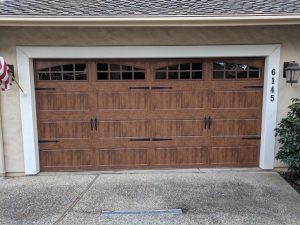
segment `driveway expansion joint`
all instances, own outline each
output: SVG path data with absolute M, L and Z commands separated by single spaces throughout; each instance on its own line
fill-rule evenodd
M 78 196 L 70 205 L 63 213 L 52 225 L 56 225 L 60 224 L 60 223 L 75 206 L 82 198 L 87 192 L 95 182 L 98 178 L 101 175 L 99 174 L 95 176 L 95 177 L 87 186 Z

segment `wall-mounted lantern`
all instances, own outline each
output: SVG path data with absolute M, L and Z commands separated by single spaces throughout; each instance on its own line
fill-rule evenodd
M 290 62 L 285 62 L 284 65 L 284 76 L 286 79 L 286 83 L 292 84 L 291 85 L 291 87 L 294 83 L 298 83 L 298 81 L 300 74 L 300 68 L 299 64 L 294 61 Z

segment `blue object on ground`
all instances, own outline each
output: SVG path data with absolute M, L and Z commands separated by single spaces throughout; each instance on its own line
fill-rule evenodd
M 103 210 L 101 213 L 101 215 L 109 216 L 112 215 L 147 215 L 152 214 L 150 215 L 157 214 L 159 215 L 164 214 L 179 215 L 183 213 L 182 210 L 183 209 L 170 209 L 166 210 L 127 210 L 115 211 Z

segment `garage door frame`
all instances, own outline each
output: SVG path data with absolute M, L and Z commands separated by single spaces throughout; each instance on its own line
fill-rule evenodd
M 260 155 L 260 169 L 274 169 L 275 141 L 274 130 L 276 126 L 276 121 L 278 98 L 278 86 L 280 62 L 280 45 L 275 44 L 273 45 L 225 45 L 203 46 L 127 46 L 87 47 L 56 47 L 50 46 L 46 47 L 30 46 L 17 46 L 17 61 L 19 82 L 27 94 L 23 95 L 20 91 L 20 101 L 23 143 L 25 170 L 25 175 L 35 175 L 40 171 L 38 141 L 34 79 L 33 59 L 50 58 L 54 59 L 65 58 L 71 59 L 106 58 L 166 58 L 197 58 L 220 57 L 265 57 L 265 68 L 263 101 L 261 138 Z M 274 94 L 270 92 L 272 86 L 274 86 Z M 274 95 L 274 101 L 271 101 L 271 95 Z M 272 85 L 272 78 L 276 82 Z

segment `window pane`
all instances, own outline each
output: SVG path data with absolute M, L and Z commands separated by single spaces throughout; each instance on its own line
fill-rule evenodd
M 190 72 L 180 72 L 180 79 L 190 79 Z
M 224 70 L 225 68 L 225 63 L 223 62 L 214 62 L 213 65 L 213 69 L 216 70 Z
M 110 70 L 113 71 L 120 71 L 120 65 L 116 64 L 110 64 Z
M 236 77 L 236 71 L 226 71 L 226 79 L 235 79 Z
M 192 79 L 202 79 L 202 72 L 200 71 L 193 71 L 192 74 Z
M 226 63 L 226 70 L 235 70 L 237 66 L 236 64 L 230 63 Z
M 85 71 L 86 69 L 86 64 L 75 64 L 75 70 L 78 71 Z
M 120 72 L 111 72 L 110 75 L 110 79 L 113 80 L 120 80 L 121 79 L 121 75 Z
M 132 72 L 122 72 L 122 79 L 125 80 L 132 80 Z
M 157 70 L 167 70 L 167 67 L 160 67 L 162 68 L 158 68 Z
M 124 66 L 123 64 L 122 69 L 124 71 L 132 71 L 133 68 L 130 66 Z
M 238 70 L 247 70 L 248 66 L 244 64 L 238 64 L 237 67 Z
M 168 75 L 168 79 L 178 79 L 178 72 L 169 72 Z
M 39 80 L 50 80 L 50 74 L 48 73 L 39 73 Z
M 100 71 L 108 71 L 108 64 L 97 64 L 97 70 Z
M 75 80 L 87 80 L 87 76 L 86 72 L 75 72 Z
M 224 71 L 214 71 L 213 74 L 213 79 L 224 79 Z
M 237 78 L 239 79 L 243 79 L 247 78 L 247 71 L 238 71 L 237 74 Z
M 260 72 L 258 71 L 249 71 L 249 78 L 259 78 L 260 76 Z
M 167 79 L 167 75 L 166 72 L 156 72 L 156 79 Z
M 135 68 L 133 69 L 136 71 L 143 71 L 145 69 Z
M 63 79 L 66 80 L 74 80 L 74 74 L 72 73 L 64 73 L 63 75 Z
M 145 73 L 143 72 L 134 72 L 134 79 L 137 80 L 144 80 L 145 78 Z
M 173 66 L 169 66 L 168 69 L 171 70 L 178 70 L 179 69 L 179 65 L 171 65 Z
M 180 64 L 180 70 L 190 70 L 190 63 L 186 63 L 188 64 Z
M 109 73 L 105 72 L 100 73 L 102 72 L 98 73 L 97 79 L 100 80 L 108 80 L 109 78 L 108 79 L 108 74 Z
M 73 71 L 74 70 L 73 65 L 74 64 L 71 64 L 67 65 L 63 65 L 63 70 L 66 71 Z
M 51 67 L 51 72 L 57 71 L 61 71 L 61 66 L 54 66 L 56 67 Z
M 51 80 L 62 80 L 62 76 L 61 73 L 52 73 L 51 76 Z
M 202 70 L 202 63 L 192 63 L 192 70 Z

